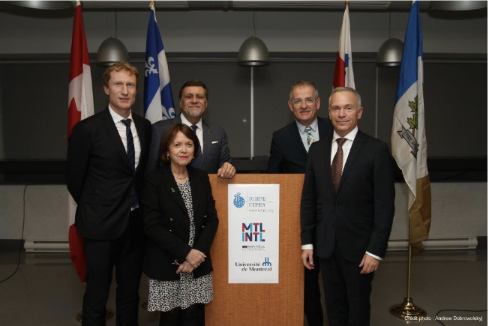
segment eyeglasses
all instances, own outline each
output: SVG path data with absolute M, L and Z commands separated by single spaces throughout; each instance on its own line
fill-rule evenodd
M 293 99 L 289 101 L 294 105 L 292 106 L 298 107 L 302 105 L 302 103 L 304 103 L 309 106 L 313 105 L 319 97 L 314 98 L 298 99 Z

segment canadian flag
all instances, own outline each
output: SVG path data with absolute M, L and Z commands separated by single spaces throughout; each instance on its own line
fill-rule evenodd
M 352 50 L 351 43 L 350 31 L 349 10 L 348 4 L 347 3 L 343 18 L 343 22 L 340 35 L 339 45 L 339 49 L 337 53 L 336 63 L 333 84 L 333 88 L 342 87 L 350 87 L 355 89 L 354 75 L 353 70 Z
M 92 83 L 90 65 L 88 52 L 83 24 L 80 1 L 76 1 L 72 41 L 70 67 L 68 121 L 68 139 L 71 134 L 74 125 L 83 119 L 94 114 Z M 73 198 L 68 194 L 69 243 L 70 247 L 70 257 L 79 276 L 82 282 L 85 282 L 86 272 L 86 259 L 83 244 L 83 238 L 79 236 L 74 223 L 75 222 L 76 204 Z

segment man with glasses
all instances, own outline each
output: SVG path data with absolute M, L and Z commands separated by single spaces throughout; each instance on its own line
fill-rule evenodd
M 333 128 L 329 119 L 325 118 L 317 117 L 317 112 L 320 107 L 320 98 L 317 90 L 313 82 L 301 80 L 292 85 L 289 97 L 288 105 L 290 110 L 295 115 L 295 121 L 281 129 L 273 133 L 268 166 L 268 173 L 305 173 L 307 158 L 307 153 L 312 143 L 332 135 Z M 322 307 L 320 302 L 319 271 L 318 259 L 316 259 L 316 263 L 313 269 L 305 269 L 305 290 L 304 311 L 310 326 L 323 325 L 323 318 Z
M 360 131 L 357 125 L 362 116 L 361 97 L 357 91 L 348 87 L 339 87 L 334 89 L 329 99 L 329 116 L 334 127 L 334 135 L 313 144 L 309 151 L 301 202 L 301 217 L 302 261 L 305 267 L 313 270 L 318 261 L 316 255 L 320 259 L 329 326 L 370 326 L 370 304 L 371 284 L 374 274 L 385 254 L 393 222 L 395 193 L 392 166 L 392 160 L 387 144 Z
M 206 86 L 202 81 L 193 79 L 186 82 L 180 89 L 179 94 L 181 114 L 174 119 L 158 121 L 152 125 L 152 138 L 147 168 L 146 171 L 149 172 L 163 164 L 162 160 L 158 157 L 160 142 L 162 137 L 165 132 L 172 124 L 181 123 L 188 125 L 196 134 L 200 142 L 200 156 L 191 163 L 192 166 L 203 170 L 209 173 L 216 173 L 223 178 L 233 178 L 236 172 L 235 168 L 231 163 L 230 151 L 228 147 L 228 142 L 225 130 L 221 127 L 203 120 L 202 117 L 206 110 L 208 105 L 208 90 Z

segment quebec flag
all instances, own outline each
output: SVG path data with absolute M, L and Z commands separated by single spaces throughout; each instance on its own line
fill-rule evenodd
M 146 47 L 145 70 L 144 105 L 144 116 L 152 123 L 162 120 L 171 119 L 175 117 L 175 112 L 169 73 L 164 47 L 157 23 L 154 4 L 152 3 L 150 19 L 148 27 Z
M 427 145 L 425 129 L 425 112 L 423 90 L 423 40 L 418 1 L 414 1 L 410 13 L 406 33 L 396 97 L 391 137 L 392 154 L 402 172 L 409 189 L 409 243 L 412 247 L 414 253 L 420 252 L 423 248 L 422 241 L 428 239 L 431 221 L 431 195 L 430 182 L 427 165 Z

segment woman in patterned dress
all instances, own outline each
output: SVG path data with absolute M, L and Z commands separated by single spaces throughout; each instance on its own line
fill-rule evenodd
M 199 141 L 193 131 L 185 124 L 175 124 L 168 129 L 161 139 L 159 154 L 165 165 L 147 174 L 144 189 L 141 198 L 144 216 L 144 228 L 148 238 L 143 270 L 149 280 L 148 311 L 160 311 L 160 325 L 196 325 L 198 306 L 209 303 L 213 299 L 212 268 L 210 256 L 210 248 L 218 227 L 218 220 L 212 195 L 208 174 L 201 170 L 193 168 L 188 164 L 199 155 Z

